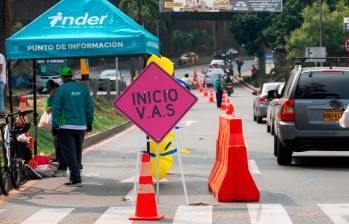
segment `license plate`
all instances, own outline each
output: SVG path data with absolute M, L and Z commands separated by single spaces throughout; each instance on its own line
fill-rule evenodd
M 337 121 L 342 117 L 343 113 L 344 112 L 324 112 L 323 116 L 323 120 L 326 121 Z

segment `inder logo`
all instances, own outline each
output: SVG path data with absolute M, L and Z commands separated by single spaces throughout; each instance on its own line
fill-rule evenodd
M 98 16 L 89 16 L 89 13 L 86 13 L 82 16 L 75 17 L 73 16 L 64 16 L 62 12 L 58 12 L 55 16 L 47 17 L 50 21 L 50 26 L 53 27 L 67 28 L 71 27 L 75 27 L 86 26 L 86 25 L 91 26 L 98 26 L 103 25 L 103 24 L 108 17 L 108 15 Z

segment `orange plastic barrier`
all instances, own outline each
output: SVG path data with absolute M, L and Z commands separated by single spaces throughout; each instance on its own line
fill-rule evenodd
M 259 201 L 260 197 L 259 191 L 249 171 L 248 166 L 247 152 L 242 130 L 242 119 L 226 115 L 221 115 L 219 121 L 219 132 L 216 144 L 216 161 L 215 163 L 208 181 L 209 187 L 213 194 L 219 202 L 238 201 Z
M 159 220 L 165 217 L 157 212 L 157 207 L 155 194 L 154 190 L 153 181 L 151 174 L 151 167 L 149 154 L 145 153 L 142 156 L 141 170 L 139 178 L 139 183 L 137 196 L 135 216 L 129 217 L 129 220 Z

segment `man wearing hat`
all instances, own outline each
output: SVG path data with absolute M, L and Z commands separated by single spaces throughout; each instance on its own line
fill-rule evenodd
M 60 73 L 63 83 L 56 91 L 53 103 L 52 128 L 52 135 L 58 138 L 60 149 L 70 171 L 70 181 L 64 184 L 68 186 L 81 186 L 81 175 L 80 171 L 81 159 L 79 155 L 81 155 L 83 138 L 84 138 L 85 131 L 91 131 L 93 122 L 93 104 L 91 96 L 88 90 L 82 85 L 72 79 L 73 75 L 72 71 L 68 66 L 64 66 L 60 71 Z

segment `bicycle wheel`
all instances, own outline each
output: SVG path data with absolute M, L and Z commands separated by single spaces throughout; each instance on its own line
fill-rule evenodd
M 5 151 L 3 145 L 1 145 L 0 151 L 0 188 L 4 195 L 8 195 L 9 191 L 11 190 L 10 179 L 8 170 L 7 165 L 7 160 Z
M 14 188 L 19 188 L 22 182 L 23 172 L 23 167 L 22 162 L 15 159 L 15 160 L 12 161 L 10 172 L 10 177 L 12 184 Z

